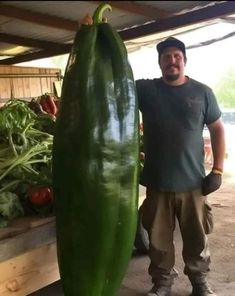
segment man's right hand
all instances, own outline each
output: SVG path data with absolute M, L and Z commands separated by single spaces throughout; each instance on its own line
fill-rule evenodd
M 80 27 L 82 25 L 92 25 L 93 23 L 93 19 L 88 13 L 79 23 Z M 107 19 L 108 18 L 104 17 L 102 18 L 102 22 L 107 23 Z
M 81 21 L 80 24 L 87 25 L 92 25 L 93 24 L 93 20 L 91 16 L 87 14 Z

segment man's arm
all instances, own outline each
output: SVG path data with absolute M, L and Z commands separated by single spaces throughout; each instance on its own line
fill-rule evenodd
M 214 122 L 208 125 L 208 127 L 210 134 L 211 142 L 213 157 L 213 168 L 219 169 L 219 170 L 223 171 L 224 162 L 225 154 L 225 144 L 224 127 L 222 122 L 221 119 L 219 119 Z
M 221 119 L 219 119 L 212 123 L 213 124 L 208 125 L 208 127 L 210 134 L 211 142 L 213 157 L 213 167 L 211 172 L 203 179 L 202 186 L 202 193 L 203 195 L 207 195 L 219 189 L 222 183 L 222 176 L 223 168 L 225 153 L 225 147 L 224 128 Z

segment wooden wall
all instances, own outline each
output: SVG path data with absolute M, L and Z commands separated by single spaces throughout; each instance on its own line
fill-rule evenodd
M 60 81 L 61 70 L 56 68 L 42 68 L 30 67 L 8 66 L 4 66 L 0 65 L 0 104 L 4 103 L 11 98 L 31 100 L 32 98 L 36 98 L 40 96 L 46 92 L 56 94 L 55 88 L 54 84 Z

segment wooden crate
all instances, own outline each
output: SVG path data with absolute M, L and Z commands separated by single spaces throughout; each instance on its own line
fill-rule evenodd
M 54 216 L 49 218 L 42 219 L 36 218 L 26 218 L 18 219 L 12 223 L 9 227 L 0 230 L 0 296 L 25 296 L 42 288 L 60 279 L 57 261 L 55 229 L 55 220 Z

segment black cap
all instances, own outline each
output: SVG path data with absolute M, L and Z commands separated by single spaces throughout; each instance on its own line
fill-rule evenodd
M 182 51 L 185 57 L 186 55 L 185 44 L 181 41 L 173 37 L 170 37 L 156 45 L 158 46 L 156 47 L 160 58 L 160 56 L 166 48 L 171 47 L 175 47 Z

